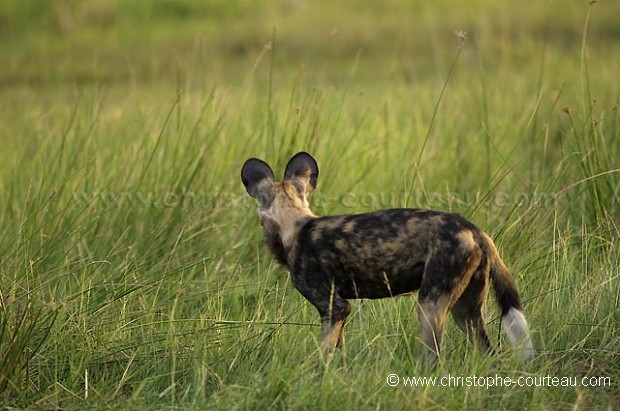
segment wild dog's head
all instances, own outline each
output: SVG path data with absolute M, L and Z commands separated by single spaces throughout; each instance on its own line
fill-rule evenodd
M 275 181 L 274 175 L 270 166 L 262 160 L 254 158 L 248 159 L 244 164 L 241 171 L 241 179 L 249 195 L 258 200 L 258 212 L 261 223 L 264 230 L 268 246 L 282 264 L 286 265 L 285 250 L 289 248 L 294 240 L 301 223 L 315 216 L 309 208 L 307 197 L 316 187 L 319 171 L 317 163 L 312 156 L 305 152 L 299 152 L 290 159 L 285 169 L 283 181 Z

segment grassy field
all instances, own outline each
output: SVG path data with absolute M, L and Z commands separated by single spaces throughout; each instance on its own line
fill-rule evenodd
M 620 2 L 545 0 L 528 4 L 487 0 L 455 1 L 256 1 L 89 0 L 28 1 L 4 0 L 0 7 L 0 408 L 5 409 L 503 409 L 619 409 L 620 397 Z M 280 176 L 289 157 L 301 149 L 313 153 L 322 172 L 310 205 L 318 215 L 359 212 L 400 205 L 461 212 L 493 237 L 519 286 L 537 350 L 535 360 L 523 365 L 511 353 L 492 298 L 487 307 L 488 328 L 500 354 L 492 359 L 474 350 L 450 320 L 440 367 L 424 368 L 414 297 L 355 302 L 347 328 L 347 349 L 325 362 L 318 352 L 319 316 L 294 288 L 264 246 L 253 200 L 246 195 L 238 174 L 247 157 L 265 158 Z M 406 386 L 405 377 L 475 377 L 509 377 L 528 386 L 470 386 Z M 398 387 L 388 386 L 388 374 L 400 376 Z M 553 377 L 572 386 L 555 387 Z

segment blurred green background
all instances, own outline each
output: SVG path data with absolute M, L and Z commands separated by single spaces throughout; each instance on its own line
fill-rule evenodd
M 468 59 L 460 64 L 483 65 L 490 70 L 509 61 L 515 71 L 546 53 L 551 60 L 580 49 L 586 1 L 549 0 L 509 5 L 505 2 L 490 0 L 471 0 L 459 2 L 440 0 L 431 2 L 398 0 L 378 1 L 231 0 L 192 1 L 188 0 L 83 0 L 27 1 L 4 0 L 0 6 L 0 26 L 2 61 L 1 86 L 72 84 L 135 85 L 139 83 L 177 83 L 184 86 L 223 82 L 237 84 L 249 74 L 275 33 L 279 75 L 297 75 L 301 73 L 317 81 L 328 80 L 336 86 L 353 69 L 357 74 L 353 79 L 392 82 L 406 81 L 414 82 L 425 76 L 442 75 L 446 56 L 452 56 L 455 43 L 454 31 L 468 31 Z M 601 1 L 601 12 L 593 13 L 589 39 L 589 46 L 613 54 L 618 53 L 620 4 L 614 1 Z

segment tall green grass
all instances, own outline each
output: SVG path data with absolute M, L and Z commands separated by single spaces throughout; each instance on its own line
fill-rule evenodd
M 334 408 L 509 409 L 614 409 L 620 403 L 619 296 L 620 135 L 616 4 L 566 5 L 551 1 L 520 8 L 493 1 L 476 2 L 469 7 L 396 0 L 379 9 L 374 2 L 340 3 L 327 15 L 323 3 L 285 2 L 260 7 L 251 2 L 224 2 L 201 6 L 191 2 L 49 2 L 36 8 L 9 1 L 0 7 L 9 34 L 2 43 L 0 135 L 0 406 L 9 408 L 116 409 L 330 409 Z M 347 329 L 347 349 L 328 362 L 320 357 L 318 317 L 264 248 L 253 202 L 239 183 L 241 163 L 251 155 L 266 159 L 280 176 L 288 158 L 298 150 L 312 151 L 322 169 L 318 189 L 311 201 L 316 214 L 354 213 L 385 207 L 427 207 L 463 213 L 492 235 L 518 283 L 538 353 L 533 362 L 524 365 L 510 354 L 493 301 L 486 307 L 489 331 L 501 354 L 490 358 L 474 350 L 451 322 L 448 326 L 441 365 L 433 370 L 422 366 L 414 297 L 356 302 Z M 390 372 L 403 376 L 503 376 L 610 377 L 612 387 L 389 387 L 385 379 Z M 455 29 L 469 31 L 463 43 L 452 33 Z

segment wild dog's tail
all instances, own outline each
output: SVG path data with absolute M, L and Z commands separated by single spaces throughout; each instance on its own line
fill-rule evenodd
M 531 339 L 528 324 L 522 311 L 520 299 L 516 285 L 513 278 L 501 259 L 497 250 L 492 240 L 484 233 L 487 256 L 490 261 L 490 276 L 498 303 L 502 311 L 502 326 L 507 334 L 512 347 L 521 352 L 525 360 L 529 360 L 535 353 Z

